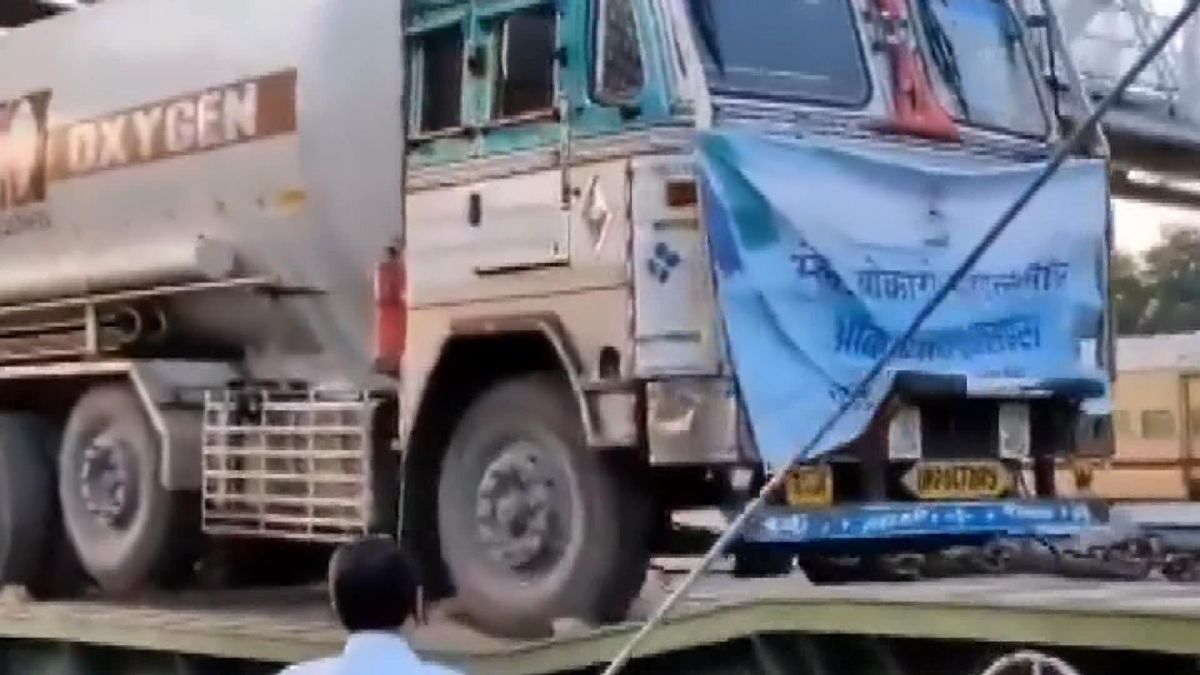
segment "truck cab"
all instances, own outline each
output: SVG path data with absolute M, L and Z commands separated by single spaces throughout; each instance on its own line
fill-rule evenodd
M 656 524 L 675 508 L 726 506 L 750 495 L 774 471 L 789 471 L 788 487 L 748 536 L 749 549 L 829 547 L 808 513 L 852 514 L 860 506 L 1001 508 L 1012 501 L 1054 498 L 1054 467 L 1077 452 L 1108 452 L 1103 373 L 1075 369 L 1079 341 L 1106 331 L 1106 194 L 1103 161 L 1082 161 L 1055 189 L 1080 204 L 1079 225 L 1061 228 L 1072 250 L 1033 238 L 992 257 L 955 292 L 951 307 L 853 408 L 852 420 L 793 463 L 811 436 L 957 261 L 1061 139 L 1058 97 L 1045 78 L 1047 41 L 1023 7 L 1000 0 L 760 2 L 600 0 L 594 3 L 415 3 L 409 28 L 410 112 L 407 255 L 411 309 L 402 401 L 416 401 L 438 381 L 436 360 L 448 342 L 541 331 L 566 355 L 586 445 L 596 450 L 613 484 L 581 499 L 594 504 L 636 484 L 638 497 L 621 497 L 601 518 L 623 526 L 592 531 L 603 540 L 645 541 L 647 512 Z M 441 470 L 442 511 L 474 511 L 486 552 L 519 577 L 538 567 L 547 525 L 565 516 L 539 486 L 546 457 L 525 446 L 496 451 L 471 472 L 456 473 L 457 443 L 449 439 Z M 895 226 L 840 223 L 836 210 L 855 213 L 853 202 L 799 214 L 815 219 L 785 233 L 777 254 L 791 276 L 760 277 L 750 298 L 720 258 L 754 253 L 754 235 L 800 200 L 854 198 L 856 189 L 869 207 L 857 217 L 895 216 Z M 443 518 L 438 543 L 455 587 L 488 606 L 499 606 L 504 583 L 460 552 L 477 545 Z M 788 171 L 792 161 L 823 174 L 806 186 L 801 171 L 787 189 L 761 179 Z M 1000 530 L 933 531 L 946 544 L 995 536 Z M 1042 301 L 1069 319 L 1064 325 L 1018 309 Z M 733 157 L 773 157 L 775 164 L 740 174 Z M 525 537 L 520 518 L 498 518 L 507 509 L 533 518 L 539 535 Z M 480 358 L 530 358 L 521 347 L 499 347 Z M 845 546 L 904 538 L 899 531 L 845 541 Z M 1053 222 L 1055 206 L 1042 201 L 1032 219 Z M 489 491 L 514 471 L 519 476 L 503 494 Z M 622 571 L 639 564 L 612 557 L 605 566 Z M 822 238 L 842 252 L 836 261 L 816 242 Z M 1080 510 L 1064 509 L 1053 518 L 1085 518 Z M 663 527 L 655 527 L 648 546 L 661 545 Z M 782 340 L 762 336 L 769 327 L 788 335 Z M 501 611 L 488 624 L 503 624 L 513 617 Z M 755 304 L 775 306 L 749 320 Z M 411 439 L 425 439 L 417 419 Z M 650 550 L 624 546 L 635 557 Z

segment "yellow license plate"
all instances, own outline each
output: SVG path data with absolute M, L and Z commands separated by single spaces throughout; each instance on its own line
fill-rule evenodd
M 831 472 L 828 466 L 809 466 L 792 468 L 785 479 L 785 486 L 786 498 L 789 505 L 800 507 L 827 506 L 831 504 L 833 499 L 832 478 Z
M 920 498 L 930 500 L 964 500 L 1000 497 L 1012 487 L 1012 475 L 1000 462 L 918 462 L 905 476 L 903 481 L 907 488 Z

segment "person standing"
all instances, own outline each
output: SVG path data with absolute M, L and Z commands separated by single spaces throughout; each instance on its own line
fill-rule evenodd
M 415 570 L 408 558 L 392 540 L 384 538 L 369 538 L 345 545 L 334 553 L 329 565 L 329 591 L 332 606 L 340 622 L 350 635 L 341 654 L 291 666 L 283 670 L 279 675 L 454 675 L 458 671 L 439 665 L 425 662 L 412 650 L 402 632 L 405 625 L 419 615 L 419 584 Z

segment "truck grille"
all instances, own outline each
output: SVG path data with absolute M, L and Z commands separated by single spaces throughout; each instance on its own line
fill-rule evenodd
M 999 456 L 998 448 L 999 436 L 998 428 L 997 401 L 984 399 L 956 399 L 938 400 L 920 401 L 921 419 L 921 432 L 924 458 L 934 460 L 973 459 L 993 459 Z
M 373 419 L 377 403 L 361 392 L 339 396 L 306 391 L 232 390 L 206 393 L 203 427 L 203 531 L 219 535 L 239 535 L 337 543 L 366 533 L 371 510 L 369 480 Z

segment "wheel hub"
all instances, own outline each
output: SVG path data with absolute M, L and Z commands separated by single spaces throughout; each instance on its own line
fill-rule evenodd
M 566 507 L 557 496 L 557 480 L 550 469 L 545 451 L 532 443 L 522 441 L 507 445 L 485 470 L 476 493 L 476 513 L 478 533 L 489 556 L 495 561 L 513 570 L 535 571 L 552 564 L 560 550 L 558 533 L 564 521 L 563 512 Z
M 109 433 L 103 433 L 96 436 L 85 449 L 80 469 L 80 493 L 87 510 L 96 518 L 111 528 L 117 529 L 126 527 L 137 507 L 137 488 L 136 473 L 132 451 L 124 441 Z

